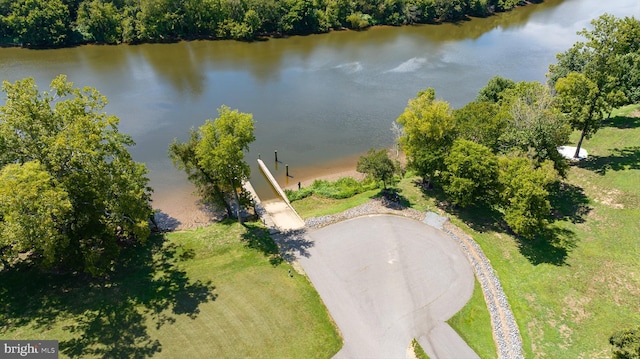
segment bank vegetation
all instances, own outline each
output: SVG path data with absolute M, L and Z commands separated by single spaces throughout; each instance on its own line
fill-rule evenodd
M 14 1 L 0 0 L 0 42 L 9 45 L 28 47 L 57 47 L 90 43 L 114 44 L 123 43 L 160 42 L 199 38 L 252 40 L 262 36 L 279 36 L 328 32 L 332 29 L 363 29 L 373 25 L 398 25 L 458 21 L 469 16 L 484 17 L 496 12 L 507 11 L 529 1 L 515 0 L 282 0 L 186 0 L 182 1 L 166 0 L 20 0 Z

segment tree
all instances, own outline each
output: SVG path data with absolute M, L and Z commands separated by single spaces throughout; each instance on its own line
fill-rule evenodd
M 70 28 L 71 20 L 68 7 L 60 0 L 22 0 L 14 2 L 11 6 L 11 13 L 7 19 L 7 21 L 13 33 L 24 46 L 59 46 L 65 44 Z
M 400 140 L 404 134 L 404 130 L 396 121 L 392 122 L 391 131 L 393 133 L 394 137 L 395 144 L 394 144 L 396 155 L 396 160 L 398 159 L 400 150 Z
M 68 194 L 58 181 L 50 175 L 38 161 L 30 161 L 25 163 L 7 164 L 0 172 L 0 227 L 0 257 L 6 269 L 20 254 L 35 251 L 42 254 L 45 265 L 52 265 L 61 254 L 70 241 L 64 234 L 65 221 L 72 207 Z
M 312 0 L 287 0 L 283 2 L 287 9 L 281 19 L 280 27 L 283 32 L 298 34 L 317 32 L 320 27 L 320 19 L 318 15 L 318 10 Z
M 436 173 L 444 168 L 444 158 L 450 147 L 455 137 L 454 128 L 454 119 L 447 102 L 435 100 L 435 90 L 431 88 L 424 91 L 419 92 L 416 98 L 410 100 L 407 107 L 397 120 L 404 128 L 404 134 L 400 139 L 402 147 L 408 158 L 408 164 L 426 180 L 431 181 Z
M 604 101 L 596 84 L 590 80 L 583 74 L 575 72 L 571 72 L 566 77 L 559 79 L 556 83 L 556 87 L 558 103 L 558 108 L 566 114 L 572 128 L 582 132 L 573 158 L 578 158 L 580 149 L 585 138 L 590 138 L 600 127 L 602 116 L 602 112 L 605 107 Z
M 588 57 L 583 69 L 577 72 L 584 73 L 591 80 L 595 82 L 603 96 L 609 109 L 621 106 L 630 102 L 629 92 L 634 91 L 640 86 L 640 82 L 629 83 L 621 81 L 629 71 L 637 75 L 640 69 L 624 67 L 625 59 L 631 56 L 636 57 L 640 55 L 640 44 L 637 40 L 640 36 L 640 22 L 633 17 L 617 18 L 609 14 L 604 14 L 590 23 L 594 28 L 590 30 L 584 29 L 577 33 L 588 40 L 584 43 L 585 53 Z M 574 45 L 579 47 L 580 43 Z
M 499 171 L 498 180 L 500 187 L 500 199 L 504 208 L 505 221 L 514 232 L 527 239 L 532 239 L 546 227 L 551 208 L 548 198 L 549 193 L 546 187 L 557 179 L 557 173 L 554 169 L 552 161 L 546 161 L 539 167 L 529 159 L 521 156 L 501 156 L 499 160 Z
M 496 103 L 484 101 L 482 102 L 470 102 L 462 108 L 453 111 L 453 115 L 455 120 L 455 127 L 459 137 L 488 147 L 496 154 L 499 149 L 499 140 L 507 125 L 507 119 L 503 116 L 498 116 L 499 107 Z
M 558 147 L 568 143 L 570 132 L 569 124 L 558 110 L 554 104 L 554 99 L 548 87 L 538 82 L 519 82 L 512 87 L 502 92 L 500 104 L 502 113 L 498 116 L 503 116 L 507 122 L 505 129 L 500 138 L 500 148 L 503 153 L 508 153 L 515 150 L 525 153 L 539 164 L 547 160 L 553 161 L 555 169 L 564 177 L 568 166 L 567 160 L 557 151 Z
M 7 263 L 16 263 L 18 253 L 29 253 L 29 260 L 45 265 L 85 271 L 97 276 L 106 272 L 112 267 L 122 248 L 133 242 L 145 240 L 149 233 L 148 221 L 152 213 L 145 166 L 133 161 L 126 147 L 134 144 L 130 137 L 118 131 L 118 119 L 102 112 L 108 100 L 93 88 L 77 89 L 62 75 L 52 81 L 49 92 L 39 93 L 33 79 L 20 80 L 12 84 L 5 81 L 2 88 L 7 95 L 6 104 L 0 108 L 0 166 L 2 170 L 0 216 L 0 231 L 14 234 L 5 236 L 1 255 Z
M 174 38 L 182 35 L 182 28 L 184 12 L 182 8 L 182 2 L 178 2 L 170 0 L 139 0 L 139 11 L 136 15 L 139 25 L 139 35 L 141 39 L 155 41 L 166 38 Z
M 466 207 L 478 201 L 491 202 L 494 195 L 493 190 L 496 188 L 498 176 L 498 162 L 497 158 L 490 149 L 485 146 L 463 139 L 457 139 L 454 142 L 450 152 L 445 158 L 445 162 L 446 168 L 443 175 L 444 179 L 443 189 L 455 205 Z
M 214 120 L 208 120 L 196 131 L 192 129 L 189 141 L 181 143 L 176 140 L 169 146 L 169 154 L 175 166 L 185 171 L 190 181 L 195 184 L 198 190 L 205 200 L 224 207 L 230 217 L 235 216 L 227 199 L 232 193 L 236 206 L 236 215 L 239 221 L 242 221 L 240 211 L 242 204 L 247 202 L 247 193 L 237 191 L 250 176 L 250 167 L 244 160 L 244 151 L 249 151 L 249 144 L 255 140 L 254 131 L 254 122 L 251 114 L 243 113 L 224 106 L 218 109 L 219 116 Z
M 575 128 L 584 131 L 576 152 L 577 158 L 582 139 L 587 138 L 597 131 L 603 113 L 611 113 L 612 109 L 640 99 L 640 50 L 640 45 L 637 40 L 640 35 L 640 21 L 632 17 L 620 19 L 608 14 L 605 14 L 591 22 L 593 29 L 584 29 L 577 33 L 585 38 L 587 42 L 577 42 L 565 52 L 557 55 L 558 62 L 549 66 L 549 82 L 558 92 L 560 79 L 567 79 L 561 86 L 564 91 L 561 108 L 568 113 Z M 581 109 L 567 97 L 577 95 L 585 107 Z M 581 74 L 583 78 L 576 75 L 571 74 Z
M 220 1 L 204 0 L 184 0 L 183 5 L 184 16 L 183 21 L 183 27 L 186 34 L 199 36 L 216 34 L 215 32 L 221 17 L 221 9 L 222 5 Z
M 393 177 L 396 170 L 395 165 L 388 155 L 387 150 L 383 149 L 377 151 L 371 148 L 366 155 L 360 157 L 357 163 L 356 171 L 367 175 L 377 181 L 382 181 L 385 190 L 387 188 L 387 184 Z
M 508 89 L 515 87 L 515 81 L 499 76 L 496 76 L 488 81 L 487 85 L 480 90 L 476 99 L 476 102 L 488 102 L 497 103 L 501 100 L 503 92 Z
M 98 0 L 82 2 L 79 7 L 76 25 L 78 30 L 87 41 L 95 41 L 101 43 L 119 43 L 122 39 L 122 32 L 120 24 L 122 20 L 121 15 L 113 3 L 105 2 Z
M 614 333 L 609 339 L 609 341 L 613 348 L 612 359 L 640 359 L 640 328 L 623 330 Z

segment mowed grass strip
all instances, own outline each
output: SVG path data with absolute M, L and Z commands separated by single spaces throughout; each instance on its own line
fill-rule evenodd
M 492 358 L 496 356 L 496 348 L 491 331 L 491 319 L 484 300 L 484 296 L 480 285 L 476 279 L 474 282 L 474 289 L 471 300 L 463 308 L 451 318 L 447 322 L 471 347 L 481 358 Z
M 292 266 L 277 259 L 277 249 L 261 224 L 249 223 L 244 227 L 234 222 L 223 222 L 202 229 L 172 233 L 151 238 L 147 244 L 131 251 L 128 263 L 108 281 L 97 281 L 75 275 L 52 275 L 30 270 L 20 273 L 0 272 L 0 302 L 6 310 L 0 313 L 0 339 L 56 339 L 60 341 L 61 357 L 128 357 L 197 358 L 329 358 L 341 348 L 341 339 L 318 295 L 305 277 L 295 274 L 292 279 L 287 272 Z
M 294 208 L 303 219 L 328 215 L 336 214 L 348 209 L 364 204 L 368 202 L 380 193 L 380 189 L 376 189 L 367 191 L 346 199 L 335 199 L 322 197 L 315 195 L 299 200 L 295 201 L 291 203 Z

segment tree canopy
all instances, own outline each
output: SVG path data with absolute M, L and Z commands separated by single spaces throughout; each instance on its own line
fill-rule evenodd
M 565 77 L 559 79 L 556 83 L 556 87 L 558 103 L 558 108 L 565 113 L 573 129 L 581 131 L 580 138 L 573 158 L 578 158 L 581 146 L 584 139 L 589 139 L 599 128 L 601 123 L 602 113 L 605 107 L 605 103 L 597 86 L 594 82 L 588 79 L 584 74 L 576 72 L 571 72 Z
M 102 112 L 108 100 L 93 88 L 78 89 L 62 75 L 51 81 L 50 91 L 40 93 L 33 79 L 26 79 L 10 83 L 5 81 L 2 88 L 7 97 L 5 106 L 0 107 L 0 231 L 0 256 L 5 266 L 12 266 L 27 254 L 26 259 L 44 266 L 85 271 L 97 275 L 108 271 L 116 260 L 121 249 L 132 242 L 145 240 L 149 233 L 148 221 L 152 213 L 150 205 L 150 191 L 144 165 L 134 162 L 127 148 L 134 144 L 130 137 L 118 131 L 118 118 Z
M 432 180 L 437 171 L 441 171 L 444 167 L 444 159 L 455 137 L 455 125 L 454 118 L 447 102 L 435 99 L 435 90 L 430 88 L 418 93 L 416 98 L 409 100 L 407 107 L 401 115 L 397 118 L 397 122 L 403 126 L 404 134 L 400 139 L 401 145 L 408 157 L 409 165 L 428 181 Z
M 546 161 L 539 167 L 529 159 L 521 156 L 500 156 L 499 161 L 499 173 L 498 177 L 501 205 L 504 209 L 504 220 L 514 232 L 523 237 L 531 239 L 542 232 L 547 225 L 551 207 L 548 197 L 549 193 L 547 187 L 557 179 L 557 173 L 553 168 L 552 161 Z
M 397 122 L 402 125 L 400 143 L 407 156 L 409 166 L 420 175 L 431 180 L 442 189 L 451 204 L 461 207 L 484 204 L 504 213 L 504 220 L 513 231 L 524 238 L 533 238 L 545 228 L 550 213 L 549 194 L 548 189 L 550 184 L 558 179 L 558 174 L 564 175 L 568 165 L 566 160 L 557 152 L 557 147 L 565 144 L 568 140 L 570 129 L 565 118 L 555 106 L 555 100 L 549 88 L 538 82 L 516 82 L 496 76 L 489 81 L 476 100 L 459 109 L 450 112 L 447 102 L 435 100 L 435 91 L 430 89 L 420 92 L 416 98 L 410 100 L 406 110 L 398 117 Z
M 500 135 L 504 132 L 507 125 L 507 118 L 504 116 L 499 116 L 499 104 L 486 101 L 475 101 L 470 103 L 459 109 L 455 109 L 453 113 L 455 121 L 455 126 L 458 138 L 466 139 L 485 146 L 489 148 L 494 152 L 498 151 L 500 147 Z
M 236 216 L 240 221 L 242 219 L 238 212 L 242 206 L 247 204 L 249 200 L 248 196 L 242 189 L 242 183 L 250 177 L 250 167 L 244 160 L 244 152 L 249 150 L 249 144 L 255 140 L 254 131 L 254 123 L 252 115 L 233 110 L 226 106 L 218 108 L 218 117 L 214 120 L 208 119 L 198 130 L 192 129 L 188 142 L 181 143 L 176 138 L 169 148 L 169 155 L 175 165 L 186 172 L 190 181 L 195 184 L 204 200 L 219 206 L 225 208 L 230 218 Z M 230 203 L 232 195 L 235 201 L 236 213 L 234 214 Z
M 566 51 L 557 55 L 558 62 L 549 66 L 549 82 L 559 94 L 560 109 L 567 114 L 574 129 L 581 131 L 581 136 L 574 156 L 577 157 L 584 138 L 588 138 L 597 131 L 604 113 L 610 112 L 613 108 L 640 101 L 640 44 L 637 40 L 640 36 L 640 21 L 633 17 L 617 18 L 607 13 L 591 22 L 592 29 L 584 29 L 577 33 L 585 38 L 586 42 L 579 41 Z
M 476 102 L 485 102 L 498 103 L 502 99 L 502 95 L 505 90 L 512 88 L 516 85 L 514 81 L 510 79 L 504 78 L 500 76 L 495 76 L 488 81 L 488 82 L 479 92 L 476 98 Z
M 392 180 L 396 170 L 394 162 L 389 157 L 387 150 L 383 149 L 380 150 L 370 149 L 366 155 L 360 157 L 357 163 L 357 171 L 366 174 L 374 180 L 383 182 L 383 187 L 386 189 L 388 183 Z
M 498 175 L 497 157 L 486 146 L 462 139 L 457 139 L 454 142 L 450 152 L 444 161 L 446 168 L 443 174 L 444 179 L 443 188 L 446 193 L 455 205 L 466 207 L 477 201 L 482 201 L 486 203 L 491 203 L 496 190 Z
M 457 21 L 468 16 L 487 16 L 497 11 L 508 11 L 520 3 L 514 0 L 285 0 L 246 0 L 228 1 L 206 0 L 131 0 L 17 0 L 0 4 L 0 40 L 28 47 L 57 46 L 89 42 L 108 43 L 121 43 L 152 42 L 199 37 L 250 40 L 259 35 L 279 35 L 316 33 L 343 28 L 361 29 L 378 24 L 396 25 L 450 21 Z
M 640 327 L 636 328 L 617 331 L 609 339 L 610 344 L 613 346 L 612 359 L 640 359 Z
M 537 82 L 520 82 L 503 91 L 500 102 L 501 111 L 498 115 L 504 117 L 506 124 L 503 131 L 500 135 L 499 141 L 500 151 L 505 154 L 514 151 L 525 154 L 539 165 L 547 160 L 553 161 L 555 169 L 564 176 L 568 167 L 567 160 L 557 151 L 558 147 L 564 145 L 569 141 L 570 129 L 569 125 L 558 109 L 550 89 L 544 84 Z

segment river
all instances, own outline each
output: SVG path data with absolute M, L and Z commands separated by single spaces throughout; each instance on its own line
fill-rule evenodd
M 637 0 L 547 0 L 541 4 L 527 6 L 491 17 L 452 24 L 372 28 L 365 31 L 337 31 L 325 34 L 275 39 L 250 43 L 231 41 L 195 41 L 164 44 L 105 46 L 85 46 L 54 50 L 0 49 L 0 72 L 2 79 L 11 81 L 32 76 L 43 91 L 56 75 L 63 73 L 78 86 L 93 86 L 109 98 L 106 111 L 121 118 L 120 130 L 132 135 L 137 144 L 131 151 L 135 159 L 147 163 L 156 206 L 170 214 L 175 202 L 184 202 L 192 189 L 183 174 L 174 169 L 167 155 L 167 147 L 174 138 L 186 139 L 190 128 L 200 126 L 206 119 L 217 117 L 216 109 L 223 104 L 253 114 L 256 123 L 255 140 L 247 157 L 250 164 L 260 155 L 274 171 L 277 179 L 283 183 L 310 178 L 327 171 L 354 167 L 358 156 L 369 149 L 393 146 L 394 137 L 389 127 L 419 90 L 434 87 L 438 96 L 457 108 L 472 100 L 491 77 L 499 75 L 516 80 L 544 80 L 549 64 L 555 61 L 555 54 L 564 51 L 580 38 L 575 33 L 605 12 L 619 16 L 640 16 L 640 5 Z M 252 181 L 261 196 L 270 197 L 271 192 L 254 165 Z M 273 159 L 275 149 L 282 162 L 276 172 Z M 284 163 L 289 164 L 291 179 L 285 178 Z

